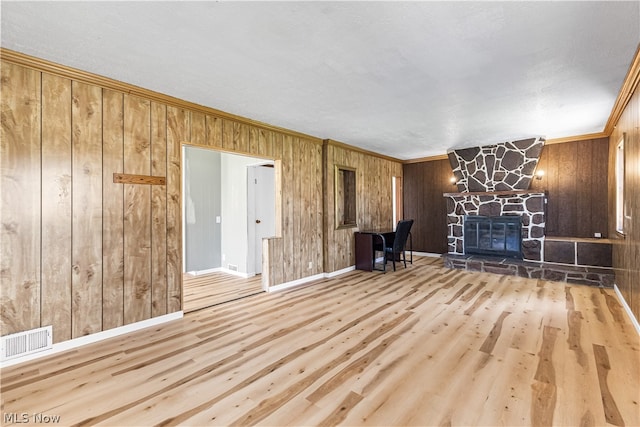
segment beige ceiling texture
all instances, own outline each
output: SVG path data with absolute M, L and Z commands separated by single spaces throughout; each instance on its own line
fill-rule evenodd
M 491 144 L 528 136 L 556 138 L 602 132 L 640 41 L 640 2 L 593 1 L 545 2 L 206 2 L 145 1 L 141 2 L 1 2 L 1 47 L 105 76 L 223 111 L 322 138 L 328 138 L 403 160 L 443 154 L 450 149 Z

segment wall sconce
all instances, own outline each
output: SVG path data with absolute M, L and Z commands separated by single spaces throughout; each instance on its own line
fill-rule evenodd
M 455 185 L 456 183 L 456 179 L 453 175 L 449 180 L 452 185 Z
M 541 180 L 543 177 L 545 173 L 544 170 L 538 170 L 536 173 L 536 178 L 537 180 Z

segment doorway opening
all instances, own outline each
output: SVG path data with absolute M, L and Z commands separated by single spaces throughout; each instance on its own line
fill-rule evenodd
M 183 311 L 188 312 L 263 292 L 261 276 L 262 264 L 262 238 L 275 236 L 275 187 L 274 160 L 228 153 L 212 149 L 183 145 L 182 154 L 182 174 L 183 294 Z M 265 213 L 274 212 L 269 219 Z M 270 199 L 264 197 L 269 194 L 274 196 Z M 271 171 L 271 181 L 266 177 Z

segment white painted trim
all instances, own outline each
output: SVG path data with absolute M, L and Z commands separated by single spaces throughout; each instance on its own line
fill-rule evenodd
M 6 367 L 58 353 L 118 336 L 179 319 L 183 318 L 183 312 L 179 311 L 173 313 L 148 319 L 119 327 L 73 339 L 54 344 L 51 349 L 46 350 L 19 358 L 9 360 L 1 363 L 0 367 Z
M 319 280 L 325 278 L 325 274 L 322 273 L 311 276 L 306 277 L 292 281 L 273 286 L 269 287 L 267 291 L 269 293 L 282 290 L 304 284 L 312 281 Z
M 197 276 L 201 275 L 214 273 L 223 271 L 224 270 L 220 267 L 216 268 L 206 269 L 204 270 L 192 271 L 185 273 L 193 276 Z
M 324 273 L 324 277 L 327 278 L 332 278 L 355 270 L 355 265 L 343 269 L 332 272 L 326 273 Z
M 634 315 L 631 309 L 624 298 L 619 289 L 617 285 L 614 285 L 614 290 L 620 302 L 624 308 L 631 321 L 637 332 L 640 336 L 640 324 Z
M 313 281 L 325 278 L 332 278 L 356 270 L 355 265 L 339 270 L 332 272 L 319 274 L 276 285 L 268 288 L 266 292 L 274 292 L 286 289 L 304 284 Z M 430 253 L 422 252 L 415 252 L 414 250 L 413 255 L 417 256 L 440 257 L 443 255 L 441 254 Z
M 243 278 L 249 278 L 255 276 L 255 273 L 245 273 L 232 270 L 225 268 L 220 268 L 218 271 L 228 274 Z

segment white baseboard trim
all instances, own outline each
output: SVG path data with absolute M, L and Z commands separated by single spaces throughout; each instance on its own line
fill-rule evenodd
M 228 268 L 222 268 L 218 271 L 228 274 L 243 278 L 249 278 L 255 276 L 255 273 L 245 273 L 227 269 Z
M 255 273 L 245 273 L 232 270 L 222 267 L 214 268 L 196 271 L 190 271 L 185 273 L 195 277 L 200 275 L 209 274 L 213 273 L 220 272 L 244 278 L 248 278 L 252 277 L 256 275 Z
M 72 349 L 89 344 L 95 343 L 103 340 L 157 325 L 182 318 L 183 316 L 183 311 L 179 311 L 173 313 L 148 319 L 119 327 L 54 344 L 53 348 L 36 353 L 30 354 L 24 357 L 9 360 L 1 363 L 0 366 L 2 368 L 44 357 Z
M 619 289 L 617 285 L 614 285 L 614 290 L 620 302 L 624 308 L 627 314 L 635 328 L 638 334 L 640 335 L 640 324 L 634 315 L 631 309 L 624 298 Z
M 343 269 L 332 272 L 326 273 L 324 273 L 324 277 L 327 278 L 332 278 L 353 271 L 355 271 L 355 265 Z
M 286 289 L 307 283 L 312 281 L 319 280 L 325 278 L 325 274 L 323 273 L 310 276 L 306 277 L 292 281 L 269 287 L 267 292 L 269 293 Z
M 332 278 L 356 270 L 355 265 L 339 270 L 332 272 L 319 274 L 276 285 L 268 288 L 267 292 L 275 292 L 297 286 L 313 281 L 325 278 Z M 417 256 L 440 257 L 443 255 L 441 254 L 430 253 L 424 252 L 415 252 L 414 250 L 413 255 Z M 383 258 L 380 258 L 375 260 L 378 262 L 382 262 Z
M 214 268 L 196 271 L 192 271 L 185 273 L 194 276 L 196 276 L 213 273 L 223 271 L 222 267 L 217 267 L 219 268 Z

